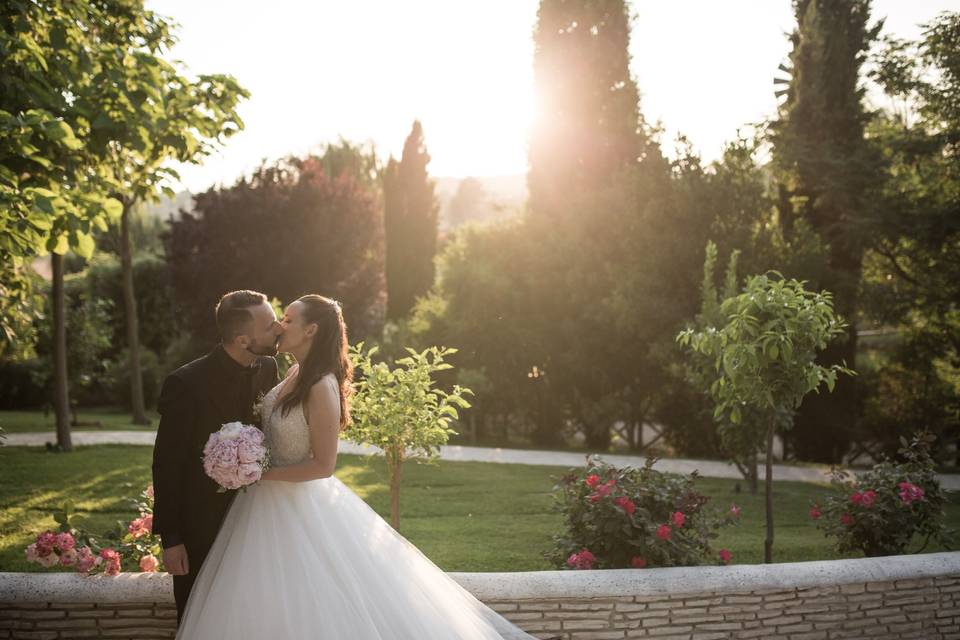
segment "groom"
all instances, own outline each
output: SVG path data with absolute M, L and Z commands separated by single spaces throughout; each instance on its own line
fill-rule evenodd
M 192 586 L 236 492 L 217 493 L 218 485 L 203 472 L 202 451 L 210 434 L 217 431 L 224 423 L 238 421 L 249 424 L 253 422 L 253 406 L 260 393 L 265 393 L 279 381 L 277 364 L 274 358 L 282 329 L 271 306 L 263 294 L 251 291 L 234 291 L 223 296 L 216 307 L 216 320 L 221 343 L 208 354 L 181 367 L 169 375 L 164 382 L 159 401 L 160 420 L 153 457 L 154 505 L 153 533 L 161 537 L 164 567 L 172 574 L 179 625 Z

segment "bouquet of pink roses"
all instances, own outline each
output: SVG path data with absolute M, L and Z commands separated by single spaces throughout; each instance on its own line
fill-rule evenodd
M 269 468 L 269 452 L 264 443 L 264 433 L 258 428 L 238 422 L 232 422 L 223 425 L 219 431 L 211 434 L 203 451 L 203 464 L 205 473 L 221 487 L 217 490 L 221 492 L 228 490 L 243 488 L 260 480 L 262 473 Z

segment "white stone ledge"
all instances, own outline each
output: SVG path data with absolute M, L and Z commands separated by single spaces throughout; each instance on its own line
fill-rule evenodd
M 587 571 L 547 571 L 500 573 L 449 573 L 453 578 L 481 600 L 576 599 L 708 593 L 724 593 L 831 586 L 846 584 L 960 576 L 960 551 L 917 555 L 760 565 L 745 565 Z M 83 576 L 72 573 L 0 573 L 0 603 L 23 602 L 108 603 L 141 602 L 173 603 L 172 577 L 167 574 L 125 573 L 118 576 Z

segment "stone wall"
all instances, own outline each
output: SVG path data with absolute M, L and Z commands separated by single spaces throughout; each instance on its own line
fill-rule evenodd
M 786 564 L 632 570 L 450 574 L 462 585 L 513 622 L 540 638 L 559 636 L 567 640 L 597 640 L 641 638 L 704 640 L 732 638 L 783 638 L 789 640 L 839 639 L 843 638 L 960 640 L 960 552 L 911 556 Z M 59 640 L 69 638 L 174 638 L 176 618 L 169 575 L 161 574 L 123 574 L 117 577 L 46 574 L 0 573 L 0 638 Z

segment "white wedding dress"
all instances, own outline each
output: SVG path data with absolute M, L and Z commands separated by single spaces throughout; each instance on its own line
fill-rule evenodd
M 440 569 L 336 477 L 300 483 L 262 481 L 237 494 L 193 586 L 176 638 L 203 640 L 227 639 L 420 640 L 469 640 L 535 639 L 483 604 Z M 280 384 L 266 395 L 263 402 L 264 429 L 274 467 L 298 463 L 312 456 L 307 422 L 301 410 L 291 410 L 285 417 L 275 405 Z

